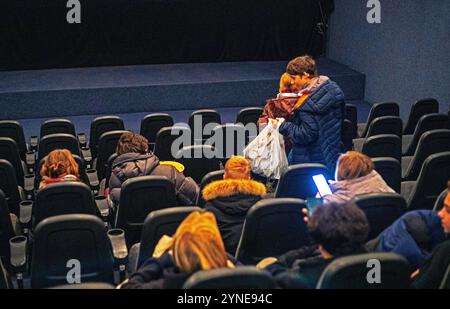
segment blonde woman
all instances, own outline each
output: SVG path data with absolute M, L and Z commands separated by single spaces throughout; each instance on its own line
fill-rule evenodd
M 121 284 L 120 288 L 133 289 L 171 289 L 181 288 L 190 275 L 200 270 L 206 270 L 229 267 L 234 267 L 234 265 L 227 255 L 214 215 L 209 212 L 193 212 L 181 223 L 173 237 L 169 238 L 166 236 L 162 238 L 155 251 L 164 252 L 160 257 L 153 257 L 146 261 L 136 273 L 132 274 L 128 280 Z

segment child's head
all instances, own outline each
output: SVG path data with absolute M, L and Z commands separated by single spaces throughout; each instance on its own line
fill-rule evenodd
M 205 270 L 227 267 L 227 256 L 222 238 L 218 228 L 216 220 L 214 216 L 211 212 L 206 212 L 202 213 L 197 211 L 192 213 L 181 223 L 173 237 L 172 249 L 174 261 L 177 267 L 185 273 L 191 273 L 200 270 Z
M 226 163 L 224 169 L 224 179 L 250 179 L 251 177 L 251 167 L 249 162 L 245 157 L 239 156 L 232 156 Z
M 75 176 L 79 179 L 79 172 L 78 165 L 72 155 L 70 151 L 66 149 L 57 149 L 50 152 L 45 158 L 44 164 L 41 166 L 40 174 L 42 177 L 46 176 L 52 178 L 57 178 L 65 174 L 70 174 Z
M 282 93 L 296 93 L 300 91 L 301 89 L 300 85 L 298 84 L 296 80 L 297 80 L 296 76 L 291 75 L 287 73 L 285 73 L 281 76 L 280 81 L 280 87 L 279 92 Z

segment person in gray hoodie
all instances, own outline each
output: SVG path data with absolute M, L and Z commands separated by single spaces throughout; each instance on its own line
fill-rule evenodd
M 333 202 L 342 204 L 348 202 L 358 195 L 373 193 L 396 192 L 388 186 L 381 176 L 374 169 L 373 161 L 367 156 L 361 153 L 354 151 L 349 151 L 339 157 L 335 176 L 337 181 L 332 183 L 332 190 L 333 194 L 324 196 L 323 199 L 325 204 Z
M 177 196 L 178 204 L 184 206 L 195 205 L 199 191 L 199 187 L 192 178 L 186 177 L 173 166 L 169 164 L 160 164 L 158 157 L 153 154 L 148 148 L 148 140 L 141 135 L 131 132 L 126 132 L 120 137 L 116 151 L 118 156 L 114 161 L 112 165 L 112 171 L 109 183 L 109 196 L 114 205 L 118 205 L 120 199 L 121 185 L 128 179 L 140 176 L 146 176 L 150 175 L 159 176 L 165 176 L 173 182 Z

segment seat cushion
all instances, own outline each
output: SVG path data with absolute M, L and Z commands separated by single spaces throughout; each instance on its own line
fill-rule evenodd
M 402 174 L 402 178 L 405 178 L 406 174 L 406 173 L 411 162 L 413 158 L 413 156 L 405 156 L 403 157 L 402 158 L 401 164 Z
M 353 139 L 354 150 L 357 151 L 362 152 L 363 145 L 365 140 L 367 139 L 363 138 L 356 138 L 358 139 Z
M 403 154 L 406 153 L 411 142 L 413 137 L 413 135 L 403 135 L 402 138 L 402 152 Z
M 366 127 L 366 124 L 364 123 L 358 123 L 357 126 L 357 133 L 358 137 L 363 137 L 362 134 L 363 134 Z
M 401 183 L 401 194 L 405 199 L 407 202 L 407 203 L 409 207 L 410 200 L 412 197 L 412 193 L 414 190 L 416 185 L 416 181 L 406 181 Z

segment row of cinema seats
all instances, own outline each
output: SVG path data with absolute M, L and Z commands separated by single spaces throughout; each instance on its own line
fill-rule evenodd
M 124 196 L 128 195 L 130 198 L 120 202 L 119 209 L 116 216 L 112 219 L 109 215 L 104 216 L 106 220 L 101 224 L 105 225 L 105 221 L 108 228 L 115 227 L 122 227 L 125 231 L 125 237 L 128 248 L 133 244 L 139 241 L 143 235 L 141 235 L 141 230 L 144 219 L 148 213 L 152 214 L 152 210 L 164 209 L 168 207 L 177 206 L 170 203 L 170 196 L 173 195 L 169 185 L 164 185 L 164 181 L 161 179 L 148 179 L 134 179 L 130 180 L 130 185 L 128 190 L 126 190 L 126 184 L 124 184 L 124 190 L 130 192 Z M 16 204 L 16 213 L 18 213 L 20 221 L 28 222 L 21 219 L 26 219 L 31 217 L 33 221 L 25 224 L 25 229 L 31 229 L 33 233 L 37 233 L 39 224 L 56 215 L 64 215 L 68 209 L 69 213 L 77 212 L 86 213 L 92 215 L 101 215 L 102 211 L 93 206 L 92 199 L 93 195 L 91 190 L 90 196 L 87 192 L 91 189 L 88 187 L 80 184 L 79 189 L 86 193 L 81 193 L 82 198 L 76 198 L 77 193 L 72 192 L 73 188 L 64 189 L 58 186 L 54 186 L 56 191 L 61 190 L 64 194 L 60 192 L 55 192 L 56 198 L 50 198 L 51 194 L 42 189 L 36 196 L 36 203 L 41 205 L 38 207 L 32 207 L 33 211 L 20 211 L 18 205 Z M 287 197 L 304 198 L 310 196 L 311 192 L 306 192 L 300 194 L 298 188 L 313 188 L 313 186 L 308 183 L 310 177 L 307 177 L 303 181 L 301 176 L 304 172 L 299 172 L 299 170 L 311 168 L 311 166 L 301 166 L 297 167 L 291 167 L 289 171 L 284 175 L 278 186 L 276 194 L 277 197 Z M 439 170 L 439 162 L 448 165 L 447 160 L 448 155 L 444 154 L 443 155 L 439 154 L 437 159 L 430 159 L 431 162 L 423 165 L 432 167 L 423 168 L 425 171 L 421 179 L 437 179 L 434 176 L 433 171 Z M 434 191 L 427 195 L 427 201 L 434 201 L 437 194 L 434 192 L 442 185 L 433 185 L 434 181 L 427 187 L 425 181 L 418 181 L 416 187 L 416 196 L 420 197 L 422 191 L 429 189 Z M 393 183 L 397 181 L 391 181 L 388 176 L 396 175 L 389 166 L 390 162 L 399 162 L 392 159 L 387 158 L 378 158 L 373 161 L 380 161 L 379 165 L 385 169 L 385 173 L 380 172 L 383 176 Z M 221 177 L 221 171 L 215 171 L 200 181 L 198 180 L 203 178 L 201 174 L 197 177 L 197 181 L 203 185 L 207 184 L 209 178 L 216 179 Z M 163 183 L 163 189 L 156 189 L 161 191 L 153 191 L 157 194 L 150 195 L 159 197 L 148 203 L 146 199 L 149 194 L 145 192 L 156 190 L 152 187 L 162 187 L 154 182 L 154 181 Z M 397 209 L 397 213 L 392 214 L 391 217 L 387 216 L 389 218 L 396 218 L 397 214 L 401 213 L 402 206 L 398 206 L 401 203 L 393 204 L 398 205 L 392 208 Z M 421 201 L 411 204 L 408 202 L 403 201 L 407 206 L 418 205 L 420 209 L 425 205 Z M 60 207 L 58 205 L 64 204 L 69 200 L 73 200 L 75 205 L 74 206 Z M 322 166 L 316 166 L 313 168 L 318 168 L 323 174 L 330 173 Z M 198 159 L 197 163 L 199 167 L 206 165 L 204 159 Z M 90 209 L 88 213 L 83 210 L 79 210 L 76 205 Z M 69 198 L 65 196 L 64 190 L 68 190 L 69 194 L 73 194 Z M 29 209 L 29 201 L 23 205 L 25 209 Z M 38 197 L 41 191 L 43 192 L 42 196 L 47 195 L 44 199 Z M 161 199 L 160 196 L 164 195 L 165 193 L 168 199 Z M 441 173 L 442 178 L 449 179 L 449 177 Z M 137 250 L 131 247 L 131 254 Z M 186 163 L 187 166 L 194 166 L 195 164 Z M 14 174 L 14 169 L 9 168 L 9 171 Z M 208 147 L 206 146 L 197 145 L 193 147 Z M 34 214 L 36 208 L 39 215 Z M 126 207 L 127 203 L 134 206 Z M 245 252 L 245 247 L 240 250 Z M 381 205 L 378 201 L 375 205 Z M 256 255 L 257 258 L 264 255 Z M 44 213 L 42 217 L 39 212 Z M 201 198 L 198 204 L 201 205 Z M 217 164 L 215 169 L 219 169 Z M 397 177 L 396 179 L 401 179 L 401 177 Z M 301 182 L 306 180 L 305 184 Z M 415 209 L 413 207 L 406 209 Z M 32 255 L 34 260 L 34 251 Z M 420 183 L 425 184 L 426 185 L 420 185 Z M 432 208 L 427 206 L 424 208 Z M 378 222 L 375 226 L 379 226 Z M 105 165 L 105 170 L 108 168 Z M 388 225 L 388 222 L 383 223 Z M 34 285 L 39 287 L 39 284 Z M 440 168 L 440 170 L 446 170 L 441 168 Z M 179 225 L 177 222 L 175 226 Z M 397 200 L 400 200 L 397 196 Z M 144 208 L 150 206 L 150 208 Z M 277 246 L 271 246 L 275 248 Z
M 130 252 L 129 270 L 134 271 L 149 256 L 160 237 L 164 234 L 172 234 L 178 225 L 190 212 L 199 208 L 176 205 L 173 184 L 163 177 L 145 176 L 128 180 L 124 185 L 118 210 L 115 220 L 100 220 L 101 214 L 96 208 L 92 192 L 89 187 L 81 183 L 62 183 L 49 186 L 39 191 L 36 197 L 36 208 L 22 203 L 19 220 L 22 224 L 24 235 L 33 235 L 32 257 L 31 274 L 33 287 L 40 287 L 39 274 L 42 270 L 56 285 L 54 278 L 59 278 L 51 270 L 60 271 L 67 269 L 50 266 L 59 265 L 53 256 L 55 252 L 59 253 L 61 260 L 67 261 L 68 257 L 94 261 L 94 257 L 84 258 L 84 254 L 94 254 L 97 250 L 94 245 L 89 246 L 89 239 L 98 242 L 94 236 L 82 241 L 76 237 L 85 238 L 84 223 L 80 223 L 81 227 L 78 236 L 77 223 L 70 222 L 88 218 L 87 226 L 96 225 L 99 233 L 105 234 L 120 229 L 124 231 L 122 249 L 116 252 Z M 324 166 L 316 165 L 299 165 L 290 167 L 280 181 L 275 194 L 276 198 L 271 200 L 264 200 L 254 205 L 248 213 L 238 249 L 234 254 L 241 261 L 246 264 L 256 264 L 262 257 L 278 255 L 306 244 L 309 240 L 301 210 L 306 206 L 304 199 L 315 195 L 314 186 L 311 182 L 311 175 L 327 172 Z M 385 193 L 360 196 L 355 201 L 367 215 L 371 229 L 370 238 L 374 238 L 388 226 L 409 209 L 408 203 L 401 195 L 394 193 Z M 2 230 L 2 255 L 7 261 L 11 259 L 8 240 L 17 235 L 23 241 L 27 241 L 13 225 L 9 219 L 9 209 L 4 195 L 0 195 L 2 227 L 9 227 Z M 442 207 L 444 192 L 438 198 L 430 199 L 433 204 L 436 212 Z M 219 176 L 220 170 L 204 177 L 202 185 Z M 48 235 L 41 231 L 46 224 L 57 226 L 49 229 Z M 11 265 L 28 259 L 16 257 Z M 32 218 L 31 223 L 25 221 L 24 216 Z M 33 272 L 33 265 L 42 267 Z M 43 287 L 51 284 L 42 282 Z M 46 251 L 39 254 L 36 250 Z M 40 238 L 45 245 L 40 245 Z M 90 250 L 84 249 L 85 244 Z M 50 237 L 50 241 L 45 240 Z
M 435 182 L 425 181 L 431 179 L 442 185 L 444 179 L 448 179 L 448 160 L 445 154 L 450 151 L 450 114 L 439 114 L 439 103 L 434 99 L 422 99 L 413 104 L 405 127 L 399 115 L 399 108 L 398 104 L 391 102 L 378 103 L 373 105 L 368 116 L 367 123 L 358 125 L 356 106 L 346 105 L 346 117 L 343 128 L 343 142 L 345 150 L 357 150 L 371 157 L 379 165 L 383 165 L 383 171 L 379 172 L 383 175 L 390 186 L 407 199 L 410 209 L 430 208 L 431 201 L 438 194 L 440 185 L 433 189 Z M 387 161 L 388 157 L 393 159 Z
M 67 269 L 67 261 L 76 259 L 82 265 L 81 282 L 103 282 L 113 284 L 118 282 L 113 278 L 118 267 L 127 264 L 127 250 L 124 243 L 116 242 L 112 236 L 117 235 L 117 230 L 106 230 L 102 221 L 93 215 L 79 214 L 68 214 L 48 218 L 39 223 L 35 230 L 31 255 L 24 254 L 20 249 L 27 249 L 26 238 L 22 236 L 16 236 L 11 258 L 11 265 L 7 265 L 5 271 L 9 268 L 24 275 L 27 273 L 27 263 L 31 259 L 30 269 L 31 287 L 36 288 L 50 287 L 66 283 Z M 301 209 L 307 205 L 303 199 L 283 198 L 277 198 L 260 201 L 249 210 L 235 257 L 246 265 L 254 265 L 264 257 L 277 255 L 299 247 L 309 242 L 306 226 Z M 359 279 L 357 273 L 366 268 L 367 260 L 375 258 L 381 260 L 383 272 L 383 284 L 377 287 L 406 287 L 411 270 L 404 259 L 392 254 L 370 254 L 368 255 L 346 257 L 330 265 L 323 275 L 318 286 L 323 288 L 350 287 L 370 287 Z M 132 271 L 139 267 L 151 254 L 161 236 L 165 234 L 172 235 L 180 223 L 189 213 L 200 209 L 196 207 L 172 207 L 153 211 L 145 218 L 139 244 L 131 247 L 128 268 Z M 375 226 L 379 229 L 390 224 L 405 211 L 405 202 L 398 194 L 373 194 L 359 197 L 356 201 L 357 205 L 362 208 L 368 217 L 371 230 Z M 232 279 L 245 273 L 252 278 L 256 276 L 265 282 L 267 275 L 254 269 L 254 268 L 220 271 L 216 273 L 200 273 L 186 283 L 187 287 L 223 287 L 271 287 L 268 282 L 257 286 L 251 281 L 244 281 L 240 284 Z M 435 209 L 442 207 L 442 199 L 437 199 Z M 230 280 L 223 283 L 216 281 L 224 276 Z M 214 280 L 215 284 L 200 285 L 204 281 Z M 348 278 L 344 283 L 343 278 Z

